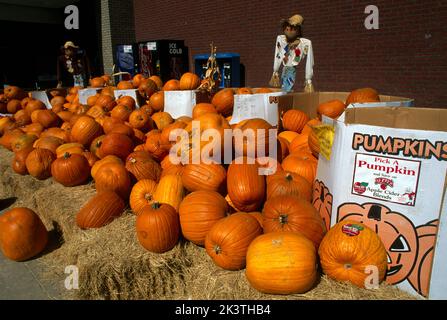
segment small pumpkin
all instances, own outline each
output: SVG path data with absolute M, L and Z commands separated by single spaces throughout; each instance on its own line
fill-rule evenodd
M 291 154 L 299 154 L 304 152 L 307 153 L 311 153 L 311 150 L 309 144 L 309 136 L 307 135 L 302 134 L 298 134 L 298 136 L 294 138 L 292 142 L 290 143 L 288 147 L 290 155 Z
M 27 175 L 28 171 L 26 167 L 26 159 L 30 152 L 34 150 L 32 147 L 30 147 L 26 149 L 22 149 L 19 151 L 15 152 L 14 157 L 12 161 L 11 166 L 14 172 L 21 175 Z
M 122 214 L 125 208 L 125 202 L 115 192 L 107 191 L 99 192 L 86 203 L 76 215 L 76 223 L 80 229 L 99 228 L 109 223 L 114 219 Z
M 132 79 L 132 83 L 134 88 L 138 88 L 143 80 L 145 79 L 144 75 L 143 75 L 139 73 L 135 75 Z
M 349 220 L 345 220 L 333 226 L 326 235 L 321 243 L 318 251 L 323 272 L 331 278 L 340 281 L 348 281 L 361 288 L 365 288 L 366 281 L 369 274 L 367 268 L 374 265 L 378 271 L 378 278 L 379 282 L 384 280 L 387 269 L 387 252 L 382 242 L 377 234 L 365 225 L 355 221 Z
M 217 112 L 222 114 L 222 115 L 226 117 L 230 116 L 233 112 L 234 100 L 234 93 L 232 89 L 231 88 L 227 88 L 219 91 L 214 95 L 211 102 L 216 108 Z
M 156 181 L 148 179 L 144 179 L 138 181 L 132 188 L 129 200 L 130 206 L 133 212 L 138 215 L 142 209 L 154 202 L 153 196 L 155 192 L 157 185 Z
M 99 149 L 102 144 L 102 141 L 105 137 L 105 135 L 101 135 L 93 140 L 90 146 L 90 152 L 95 155 L 95 156 L 99 158 Z
M 117 163 L 123 165 L 123 161 L 119 158 L 115 156 L 111 155 L 109 155 L 100 160 L 97 161 L 93 166 L 91 170 L 91 175 L 94 179 L 96 175 L 96 174 L 99 169 L 99 168 L 108 163 Z
M 158 253 L 163 253 L 169 251 L 176 245 L 179 240 L 180 232 L 179 216 L 175 209 L 168 204 L 162 204 L 155 202 L 149 206 L 145 207 L 137 217 L 136 222 L 136 226 L 137 238 L 140 244 L 148 251 Z
M 186 196 L 181 203 L 179 208 L 180 222 L 182 233 L 186 239 L 198 245 L 204 246 L 206 236 L 216 222 L 225 217 L 228 210 L 227 203 L 224 197 L 218 193 L 213 191 L 195 191 Z
M 90 168 L 89 164 L 87 160 L 83 155 L 65 152 L 63 156 L 58 158 L 52 163 L 51 168 L 51 173 L 55 181 L 67 187 L 71 187 L 80 185 L 84 183 L 89 179 L 90 175 Z
M 159 76 L 155 75 L 154 75 L 150 77 L 149 78 L 149 79 L 156 83 L 158 90 L 161 90 L 163 86 L 163 82 L 161 78 Z
M 122 121 L 128 121 L 131 114 L 133 110 L 127 106 L 125 105 L 117 105 L 111 112 L 111 117 L 114 118 L 120 119 Z
M 131 189 L 131 181 L 128 173 L 124 166 L 124 165 L 116 163 L 106 163 L 101 165 L 95 174 L 95 178 L 94 176 L 96 190 L 99 192 L 106 191 L 111 191 L 115 192 L 124 199 L 128 199 Z
M 37 149 L 45 149 L 49 150 L 55 154 L 58 147 L 64 144 L 63 140 L 56 137 L 50 136 L 46 136 L 48 137 L 43 137 L 38 139 L 34 142 L 33 147 Z
M 149 104 L 150 102 L 150 106 L 155 112 L 162 111 L 163 111 L 164 105 L 164 92 L 162 91 L 160 91 L 155 93 L 150 97 Z
M 145 132 L 150 131 L 154 127 L 154 123 L 152 119 L 149 114 L 148 114 L 144 111 L 140 109 L 139 110 L 135 110 L 130 114 L 129 119 L 129 123 L 132 128 L 141 130 L 141 131 Z
M 109 133 L 103 139 L 100 147 L 98 152 L 101 158 L 102 158 L 108 155 L 114 155 L 118 157 L 124 161 L 130 153 L 132 153 L 134 147 L 132 139 L 127 136 L 123 134 L 117 133 Z
M 55 155 L 51 150 L 37 148 L 29 153 L 26 159 L 26 167 L 30 175 L 34 177 L 39 180 L 45 180 L 51 176 L 51 166 L 52 162 L 56 159 Z
M 317 165 L 317 161 L 312 154 L 302 153 L 304 154 L 292 154 L 287 157 L 283 160 L 282 164 L 282 168 L 286 171 L 294 172 L 306 179 L 309 183 L 313 184 L 316 175 Z
M 148 152 L 144 151 L 139 151 L 137 152 L 132 152 L 127 158 L 125 164 L 126 168 L 130 173 L 137 181 L 145 179 L 150 179 L 158 182 L 162 171 L 160 165 L 152 158 Z
M 181 176 L 169 174 L 161 178 L 154 194 L 154 200 L 162 203 L 166 203 L 172 206 L 178 211 L 180 204 L 182 201 L 185 193 L 184 188 L 182 182 Z
M 284 131 L 278 134 L 278 138 L 283 138 L 290 144 L 298 135 L 299 137 L 299 133 L 292 131 Z
M 18 111 L 22 109 L 21 101 L 17 99 L 10 99 L 7 104 L 7 112 L 11 114 L 14 114 Z
M 196 74 L 189 72 L 187 72 L 182 75 L 179 82 L 180 90 L 194 90 L 198 88 L 201 82 L 200 78 Z
M 145 144 L 145 149 L 155 160 L 160 161 L 166 156 L 168 155 L 169 151 L 170 145 L 163 145 L 160 140 L 161 140 L 161 132 L 158 130 L 152 130 L 149 134 L 148 132 L 147 138 Z
M 270 177 L 267 182 L 267 199 L 282 195 L 290 195 L 297 196 L 305 200 L 310 202 L 312 199 L 312 185 L 304 178 L 296 173 L 284 171 L 280 171 Z
M 69 132 L 70 131 L 59 128 L 53 127 L 55 128 L 50 128 L 43 131 L 39 138 L 50 137 L 48 136 L 55 137 L 64 141 L 64 142 L 68 142 L 70 141 L 70 137 Z
M 246 120 L 239 123 L 233 128 L 234 144 L 235 152 L 237 157 L 240 156 L 255 157 L 268 156 L 269 152 L 269 140 L 270 130 L 274 128 L 265 120 L 258 118 Z M 237 134 L 237 129 L 240 129 L 242 134 Z M 245 135 L 247 139 L 244 138 Z
M 117 85 L 117 89 L 120 90 L 127 90 L 132 89 L 134 88 L 133 84 L 129 81 L 120 81 Z
M 27 114 L 25 110 L 19 110 L 14 114 L 14 118 L 18 126 L 24 126 L 32 123 L 30 115 Z
M 135 111 L 136 103 L 136 102 L 134 98 L 130 96 L 121 96 L 115 101 L 117 101 L 117 105 L 122 105 L 127 107 L 133 111 L 134 109 Z
M 182 174 L 182 181 L 185 188 L 190 192 L 202 190 L 206 190 L 219 192 L 220 191 L 224 191 L 226 184 L 226 170 L 222 165 L 218 164 L 209 164 L 201 163 L 199 164 L 187 164 L 184 168 Z
M 215 223 L 206 236 L 205 243 L 205 247 L 207 254 L 211 257 L 215 264 L 224 269 L 229 270 L 239 270 L 245 268 L 247 251 L 250 244 L 255 238 L 262 234 L 262 228 L 254 217 L 244 213 L 237 213 L 220 220 Z
M 16 153 L 24 149 L 28 149 L 32 148 L 34 143 L 37 139 L 38 138 L 34 135 L 30 134 L 22 134 L 14 139 L 11 144 L 11 150 Z
M 90 78 L 90 83 L 91 87 L 104 87 L 106 83 L 105 82 L 103 78 L 101 77 L 95 77 L 91 79 Z
M 138 87 L 138 91 L 141 96 L 145 99 L 149 99 L 154 93 L 158 91 L 158 88 L 156 83 L 150 79 L 144 79 L 143 81 L 142 79 L 140 86 Z
M 245 87 L 241 87 L 243 88 L 239 88 L 236 90 L 236 94 L 241 95 L 247 94 L 251 94 L 254 92 L 250 89 L 252 88 Z
M 346 102 L 346 106 L 348 106 L 353 103 L 357 103 L 376 102 L 380 102 L 380 98 L 378 93 L 375 89 L 371 88 L 360 88 L 362 89 L 357 89 L 352 91 L 347 98 Z
M 261 235 L 253 240 L 248 249 L 246 260 L 246 276 L 248 281 L 252 287 L 261 292 L 271 294 L 299 294 L 307 292 L 314 287 L 318 276 L 316 251 L 312 242 L 299 233 L 285 232 L 274 232 Z
M 170 79 L 172 80 L 167 81 L 164 85 L 162 89 L 164 91 L 173 91 L 180 90 L 180 81 L 175 79 Z
M 61 124 L 61 119 L 57 116 L 58 115 L 51 110 L 44 109 L 46 110 L 40 110 L 40 111 L 37 115 L 37 122 L 41 124 L 42 124 L 43 127 L 48 128 L 55 127 Z
M 0 139 L 0 145 L 9 150 L 12 151 L 13 143 L 16 139 L 24 135 L 24 133 L 22 130 L 18 129 L 14 129 L 6 132 L 4 134 Z
M 41 253 L 45 248 L 48 242 L 48 233 L 46 228 L 37 214 L 29 208 L 17 207 L 6 212 L 0 216 L 0 249 L 6 258 L 16 261 L 25 261 Z
M 283 114 L 282 123 L 284 129 L 286 130 L 293 131 L 299 133 L 301 133 L 304 127 L 309 120 L 310 120 L 306 113 L 300 110 L 294 109 L 290 109 Z
M 174 121 L 169 113 L 165 112 L 157 112 L 153 114 L 151 118 L 156 124 L 158 129 L 161 130 L 162 130 Z
M 194 106 L 193 111 L 192 118 L 195 119 L 206 113 L 217 113 L 215 106 L 209 103 L 199 103 Z
M 322 115 L 324 115 L 328 117 L 333 119 L 337 119 L 344 111 L 346 107 L 346 105 L 341 101 L 337 99 L 333 100 L 331 100 L 320 104 L 317 109 L 317 113 L 319 118 L 321 119 Z

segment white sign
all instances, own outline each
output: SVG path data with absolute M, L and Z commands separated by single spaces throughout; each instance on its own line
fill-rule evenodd
M 132 45 L 124 45 L 123 48 L 124 53 L 132 53 L 133 49 L 132 51 Z
M 45 91 L 32 91 L 31 93 L 31 97 L 44 103 L 47 109 L 51 109 L 52 107 L 47 94 Z
M 126 90 L 115 90 L 114 93 L 115 98 L 118 99 L 121 97 L 125 96 L 129 96 L 133 98 L 135 101 L 137 109 L 138 108 L 140 107 L 139 102 L 137 96 L 137 90 L 135 89 L 128 89 Z
M 164 91 L 164 111 L 169 113 L 174 119 L 184 116 L 192 117 L 192 112 L 193 108 L 196 104 L 196 92 L 191 90 L 186 90 L 182 91 Z
M 100 89 L 101 88 L 84 88 L 86 89 L 81 89 L 78 91 L 79 97 L 79 103 L 82 104 L 87 104 L 87 100 L 90 96 L 94 96 Z
M 153 51 L 157 50 L 157 43 L 155 42 L 150 42 L 146 43 L 146 46 L 148 50 Z

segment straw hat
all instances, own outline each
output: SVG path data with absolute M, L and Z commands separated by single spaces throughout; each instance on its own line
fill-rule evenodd
M 302 25 L 302 24 L 304 20 L 302 16 L 297 14 L 295 15 L 294 15 L 288 19 L 288 23 L 292 26 L 295 26 Z
M 64 44 L 64 48 L 66 49 L 70 47 L 75 48 L 79 48 L 79 47 L 75 45 L 72 41 L 68 41 Z

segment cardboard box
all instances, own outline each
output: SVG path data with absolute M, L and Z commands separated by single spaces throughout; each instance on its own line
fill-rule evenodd
M 336 121 L 323 116 L 323 122 L 336 128 L 329 161 L 320 155 L 317 176 L 315 181 L 313 202 L 327 224 L 333 225 L 339 221 L 350 219 L 362 222 L 376 231 L 381 238 L 388 252 L 388 263 L 387 282 L 394 285 L 407 292 L 433 299 L 447 299 L 447 122 L 447 109 L 436 109 L 396 107 L 367 107 L 363 108 L 348 108 L 342 116 Z
M 183 116 L 192 117 L 193 108 L 196 104 L 201 103 L 210 103 L 210 98 L 207 93 L 196 90 L 180 90 L 178 91 L 164 91 L 164 111 L 169 113 L 173 119 L 176 119 Z
M 256 118 L 260 118 L 265 120 L 273 126 L 277 126 L 279 121 L 278 112 L 278 104 L 279 102 L 278 97 L 286 94 L 287 93 L 280 90 L 282 89 L 271 89 L 273 93 L 236 94 L 234 97 L 234 105 L 232 117 L 229 124 L 236 124 L 244 120 Z
M 32 98 L 38 100 L 39 100 L 44 103 L 47 109 L 51 109 L 52 107 L 50 101 L 50 96 L 48 92 L 46 91 L 31 91 L 30 93 Z

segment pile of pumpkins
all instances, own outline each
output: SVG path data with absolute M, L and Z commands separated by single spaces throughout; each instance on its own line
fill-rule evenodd
M 181 128 L 193 136 L 191 120 L 200 121 L 202 131 L 210 128 L 221 130 L 232 128 L 268 130 L 273 127 L 262 119 L 246 120 L 232 126 L 228 122 L 233 110 L 234 94 L 254 94 L 251 88 L 224 89 L 215 94 L 209 103 L 195 105 L 192 119 L 187 117 L 175 119 L 163 110 L 163 90 L 193 90 L 200 85 L 199 76 L 187 72 L 178 80 L 171 80 L 163 84 L 160 78 L 136 75 L 132 81 L 120 82 L 117 87 L 108 86 L 110 78 L 105 76 L 92 79 L 91 86 L 104 88 L 96 95 L 89 98 L 86 105 L 79 104 L 78 87 L 70 88 L 66 96 L 55 94 L 51 101 L 52 108 L 47 110 L 42 103 L 27 96 L 19 87 L 9 87 L 0 97 L 0 110 L 11 115 L 0 119 L 0 145 L 15 153 L 11 166 L 17 174 L 29 174 L 37 179 L 53 178 L 56 182 L 68 187 L 84 184 L 93 178 L 97 192 L 76 215 L 76 224 L 83 229 L 102 227 L 121 215 L 128 205 L 135 214 L 137 239 L 144 248 L 152 252 L 161 253 L 171 250 L 181 237 L 204 248 L 216 265 L 227 270 L 240 270 L 246 268 L 248 283 L 261 292 L 277 294 L 305 293 L 317 284 L 319 261 L 326 275 L 341 281 L 348 280 L 364 288 L 366 275 L 363 269 L 365 265 L 377 265 L 382 281 L 386 270 L 386 251 L 376 234 L 358 222 L 349 221 L 338 224 L 329 230 L 313 204 L 313 185 L 317 169 L 318 141 L 312 134 L 312 126 L 320 124 L 320 119 L 311 119 L 300 110 L 289 110 L 284 114 L 282 125 L 285 130 L 278 135 L 279 150 L 277 160 L 265 156 L 254 159 L 247 157 L 247 145 L 239 146 L 243 153 L 230 164 L 208 163 L 177 164 L 172 162 L 168 153 L 175 142 L 169 141 L 170 131 Z M 26 260 L 38 254 L 45 248 L 48 238 L 46 230 L 36 213 L 26 208 L 14 208 L 0 217 L 0 248 L 5 256 L 16 261 Z M 318 114 L 337 118 L 349 103 L 379 99 L 374 89 L 361 89 L 353 92 L 346 102 L 332 101 L 319 106 Z M 136 88 L 148 103 L 137 110 L 132 97 L 114 98 L 113 90 Z M 259 174 L 259 168 L 272 169 L 272 175 L 264 176 Z M 270 92 L 267 87 L 256 92 Z M 359 231 L 353 236 L 352 229 Z

